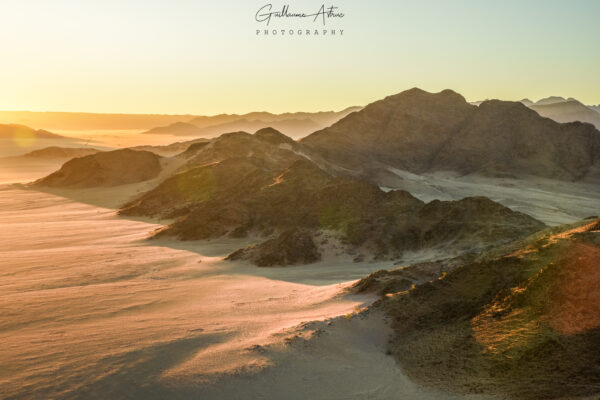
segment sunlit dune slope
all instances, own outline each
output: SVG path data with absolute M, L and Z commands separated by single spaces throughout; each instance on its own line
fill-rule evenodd
M 115 186 L 149 180 L 157 176 L 162 169 L 159 156 L 151 152 L 123 149 L 107 152 L 103 152 L 73 159 L 67 162 L 57 171 L 50 175 L 35 182 L 33 186 L 48 187 L 73 188 L 73 187 L 82 188 L 104 186 Z
M 600 302 L 598 291 L 600 284 L 600 220 L 588 220 L 580 224 L 544 231 L 526 240 L 460 265 L 439 278 L 404 292 L 393 294 L 380 304 L 392 318 L 396 334 L 390 349 L 408 374 L 421 382 L 460 392 L 508 394 L 514 397 L 530 399 L 596 395 L 600 392 Z

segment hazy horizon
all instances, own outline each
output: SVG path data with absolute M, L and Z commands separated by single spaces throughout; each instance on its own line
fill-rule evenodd
M 52 113 L 83 114 L 114 115 L 148 115 L 181 116 L 203 116 L 212 117 L 222 115 L 244 115 L 254 113 L 268 113 L 276 115 L 283 114 L 309 113 L 330 112 L 339 112 L 356 107 L 363 107 L 371 103 L 392 95 L 400 93 L 411 88 L 407 88 L 393 93 L 385 94 L 368 103 L 362 104 L 356 104 L 334 109 L 320 108 L 317 107 L 312 110 L 303 110 L 305 109 L 291 110 L 273 111 L 265 109 L 258 109 L 242 112 L 231 112 L 225 111 L 208 114 L 197 113 L 175 112 L 166 113 L 160 112 L 116 112 L 99 110 L 95 111 L 63 110 L 53 110 L 9 109 L 0 109 L 0 113 Z M 572 99 L 580 101 L 580 99 L 573 96 L 562 94 L 553 94 L 539 98 L 525 97 L 517 99 L 501 99 L 493 97 L 489 97 L 477 99 L 470 99 L 466 98 L 466 102 L 475 103 L 490 100 L 515 101 L 530 100 L 535 104 L 537 101 L 553 97 L 561 97 L 567 100 Z M 597 103 L 582 103 L 589 106 L 596 106 Z M 445 88 L 452 90 L 451 88 Z
M 3 4 L 5 23 L 0 26 L 0 36 L 11 39 L 0 41 L 0 52 L 5 60 L 0 73 L 0 110 L 145 114 L 176 114 L 209 115 L 267 110 L 274 113 L 301 111 L 341 110 L 349 106 L 363 105 L 414 86 L 434 93 L 450 87 L 472 102 L 488 98 L 511 100 L 559 95 L 576 98 L 586 104 L 600 104 L 600 81 L 596 78 L 600 65 L 600 42 L 589 39 L 600 36 L 600 27 L 595 19 L 600 13 L 600 2 L 580 0 L 568 3 L 557 1 L 504 2 L 500 3 L 465 0 L 450 4 L 439 0 L 419 2 L 382 0 L 368 4 L 355 0 L 332 3 L 346 14 L 343 19 L 329 23 L 328 28 L 344 29 L 343 36 L 313 37 L 262 37 L 254 33 L 261 26 L 254 18 L 263 1 L 234 1 L 208 4 L 184 0 L 148 4 L 144 2 L 85 1 L 74 4 L 66 0 L 49 3 L 29 0 Z M 309 11 L 324 3 L 309 0 L 298 4 L 290 3 L 291 11 Z M 278 29 L 296 27 L 295 21 L 272 21 L 270 27 Z M 272 3 L 275 9 L 288 3 Z

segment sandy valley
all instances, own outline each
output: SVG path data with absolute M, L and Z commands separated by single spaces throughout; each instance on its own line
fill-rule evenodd
M 0 374 L 0 396 L 4 398 L 69 398 L 110 397 L 119 393 L 122 397 L 179 398 L 192 393 L 204 393 L 209 398 L 248 398 L 248 393 L 270 397 L 289 393 L 288 398 L 303 398 L 309 387 L 320 388 L 315 398 L 362 398 L 376 392 L 379 398 L 396 398 L 439 398 L 436 393 L 416 386 L 404 378 L 393 359 L 385 354 L 388 330 L 369 323 L 359 330 L 349 324 L 361 324 L 360 320 L 339 318 L 330 324 L 322 323 L 330 332 L 311 341 L 312 350 L 301 349 L 293 338 L 315 332 L 300 323 L 329 319 L 350 313 L 376 299 L 371 295 L 345 295 L 345 289 L 351 282 L 384 265 L 378 264 L 318 264 L 301 268 L 260 269 L 246 264 L 223 262 L 223 258 L 237 243 L 176 243 L 144 240 L 158 224 L 118 218 L 114 210 L 84 204 L 59 196 L 6 185 L 0 189 L 0 257 L 3 261 L 0 308 L 2 315 L 0 364 L 6 366 Z M 268 368 L 276 362 L 285 368 Z M 319 360 L 318 368 L 310 361 Z

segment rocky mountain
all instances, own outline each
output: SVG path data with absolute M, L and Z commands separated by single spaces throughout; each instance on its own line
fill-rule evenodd
M 600 133 L 589 125 L 578 123 L 562 124 L 540 117 L 537 113 L 518 103 L 493 100 L 484 103 L 473 113 L 436 153 L 429 166 L 429 170 L 453 170 L 464 174 L 477 173 L 493 176 L 517 176 L 530 175 L 571 180 L 582 179 L 592 167 L 600 162 Z
M 231 259 L 247 259 L 261 266 L 281 265 L 312 262 L 319 259 L 329 237 L 340 242 L 348 253 L 360 253 L 369 257 L 397 258 L 405 251 L 444 246 L 457 252 L 471 251 L 528 234 L 543 227 L 542 223 L 484 198 L 470 198 L 455 202 L 434 201 L 426 204 L 404 191 L 384 192 L 371 183 L 348 176 L 333 176 L 305 157 L 302 146 L 274 129 L 263 129 L 252 135 L 240 132 L 224 135 L 186 155 L 188 162 L 186 167 L 122 209 L 123 215 L 177 218 L 156 236 L 171 236 L 184 240 L 208 239 L 224 236 L 261 238 L 261 244 L 232 253 Z
M 597 288 L 600 283 L 600 220 L 589 219 L 572 225 L 548 229 L 523 240 L 475 257 L 415 265 L 395 271 L 380 271 L 359 282 L 356 290 L 376 290 L 385 297 L 372 308 L 382 309 L 392 321 L 395 337 L 390 344 L 390 353 L 396 357 L 410 377 L 422 383 L 455 392 L 497 395 L 501 397 L 529 399 L 549 398 L 594 398 L 600 391 L 600 300 Z M 425 283 L 415 282 L 427 276 Z
M 465 174 L 481 174 L 491 176 L 516 176 L 533 175 L 542 177 L 574 180 L 584 178 L 600 163 L 600 133 L 590 125 L 579 123 L 560 124 L 542 117 L 519 102 L 486 101 L 477 107 L 467 103 L 462 96 L 449 90 L 434 94 L 415 88 L 373 103 L 341 120 L 330 127 L 314 133 L 299 142 L 334 166 L 371 179 L 391 167 L 417 173 L 436 171 L 455 171 Z
M 246 259 L 262 266 L 315 262 L 328 249 L 328 241 L 337 243 L 344 253 L 356 255 L 356 259 L 371 258 L 399 258 L 404 252 L 445 247 L 446 252 L 462 253 L 478 250 L 528 234 L 542 228 L 543 224 L 527 215 L 515 212 L 486 198 L 472 197 L 457 201 L 433 201 L 427 204 L 404 191 L 383 191 L 377 186 L 361 178 L 334 170 L 309 148 L 272 128 L 264 128 L 253 134 L 242 132 L 228 133 L 209 141 L 205 140 L 174 144 L 180 152 L 171 159 L 179 168 L 155 187 L 121 208 L 121 215 L 172 218 L 176 220 L 155 235 L 188 240 L 207 239 L 225 236 L 251 238 L 258 243 L 254 246 L 240 250 L 231 255 L 231 259 Z M 114 186 L 156 178 L 161 171 L 160 157 L 152 152 L 123 149 L 76 158 L 64 164 L 60 170 L 36 182 L 37 186 L 81 188 Z M 444 120 L 429 126 L 440 129 L 445 121 L 457 119 L 446 111 Z M 468 110 L 473 106 L 463 104 L 456 113 Z M 445 108 L 444 100 L 439 102 L 440 110 Z
M 122 149 L 113 151 L 103 152 L 72 159 L 67 162 L 57 171 L 35 182 L 33 186 L 64 188 L 75 188 L 108 187 L 145 181 L 157 177 L 162 169 L 159 156 L 153 153 L 142 151 L 136 151 L 128 149 Z
M 460 124 L 478 108 L 469 104 L 459 95 L 449 90 L 436 94 L 431 94 L 419 89 L 412 89 L 368 105 L 362 110 L 352 114 L 331 126 L 302 139 L 301 143 L 318 153 L 331 162 L 351 169 L 360 169 L 364 166 L 373 167 L 377 164 L 387 164 L 398 168 L 416 171 L 426 169 L 435 150 L 439 149 L 458 128 Z
M 564 97 L 558 96 L 551 96 L 541 99 L 534 103 L 534 105 L 539 105 L 537 106 L 556 104 L 574 100 L 576 100 L 572 98 L 566 99 Z
M 590 123 L 600 130 L 600 113 L 585 105 L 576 100 L 565 100 L 565 101 L 546 104 L 534 104 L 529 107 L 534 110 L 540 115 L 562 123 L 577 121 Z
M 534 102 L 527 98 L 525 98 L 519 101 L 519 102 L 523 104 L 528 107 L 534 104 Z
M 93 148 L 73 148 L 52 146 L 45 148 L 41 149 L 32 151 L 23 155 L 23 157 L 29 158 L 42 159 L 67 159 L 86 156 L 98 153 L 101 151 Z

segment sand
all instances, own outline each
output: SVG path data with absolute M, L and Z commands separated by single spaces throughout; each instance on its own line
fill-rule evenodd
M 600 214 L 600 182 L 586 181 L 575 182 L 561 181 L 532 177 L 518 179 L 510 178 L 493 178 L 474 175 L 460 176 L 451 172 L 442 172 L 420 175 L 396 169 L 390 168 L 395 177 L 387 177 L 382 184 L 384 190 L 399 189 L 407 190 L 416 197 L 426 202 L 436 199 L 443 200 L 456 200 L 470 196 L 485 196 L 510 208 L 527 214 L 551 226 L 571 223 L 587 217 Z
M 410 383 L 384 350 L 388 332 L 381 322 L 357 325 L 345 318 L 323 327 L 330 332 L 300 346 L 286 339 L 308 331 L 303 322 L 328 320 L 367 305 L 375 299 L 369 295 L 346 295 L 345 290 L 354 280 L 384 266 L 379 264 L 322 263 L 306 267 L 260 269 L 250 265 L 223 261 L 224 256 L 245 243 L 231 240 L 196 243 L 144 240 L 160 224 L 119 218 L 113 209 L 86 204 L 54 194 L 5 185 L 0 188 L 0 310 L 0 366 L 0 398 L 189 398 L 201 395 L 201 399 L 246 398 L 332 398 L 448 398 Z

